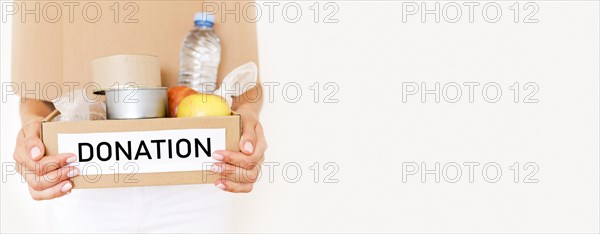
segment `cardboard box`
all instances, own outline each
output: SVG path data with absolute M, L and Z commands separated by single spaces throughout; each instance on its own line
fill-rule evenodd
M 74 163 L 80 170 L 80 175 L 73 179 L 74 188 L 96 188 L 193 184 L 212 183 L 221 176 L 217 175 L 208 170 L 215 161 L 210 156 L 214 151 L 225 149 L 233 151 L 239 151 L 239 143 L 241 132 L 241 123 L 239 115 L 211 117 L 183 118 L 167 118 L 124 120 L 108 120 L 65 122 L 49 122 L 59 114 L 57 110 L 42 122 L 42 140 L 45 145 L 47 155 L 55 155 L 59 153 L 76 153 L 80 162 Z

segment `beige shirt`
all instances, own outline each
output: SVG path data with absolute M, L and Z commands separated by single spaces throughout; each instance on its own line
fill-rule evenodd
M 48 15 L 43 14 L 44 5 L 50 2 L 39 0 L 41 16 L 38 23 L 34 14 L 25 15 L 23 20 L 20 14 L 14 15 L 12 63 L 12 78 L 19 86 L 19 91 L 36 89 L 37 98 L 47 100 L 57 95 L 52 93 L 57 88 L 48 88 L 44 91 L 51 81 L 62 85 L 66 82 L 78 82 L 82 85 L 91 81 L 91 61 L 95 58 L 118 54 L 149 54 L 158 56 L 161 64 L 161 78 L 163 86 L 176 86 L 178 81 L 179 55 L 184 37 L 194 27 L 193 18 L 196 12 L 206 10 L 215 13 L 215 31 L 221 37 L 222 55 L 219 71 L 219 80 L 236 67 L 250 61 L 258 62 L 256 28 L 255 23 L 245 19 L 254 19 L 242 8 L 249 2 L 238 2 L 228 1 L 224 3 L 217 1 L 209 5 L 205 4 L 201 1 L 100 1 L 94 6 L 87 5 L 87 18 L 82 16 L 84 7 L 90 2 L 78 1 L 79 5 L 73 7 L 73 21 L 70 23 L 70 8 L 62 2 L 52 2 L 59 5 L 63 15 L 58 22 L 52 22 L 56 11 L 48 7 Z M 222 8 L 237 9 L 239 15 L 227 14 L 221 18 Z M 35 1 L 16 2 L 22 7 L 24 3 L 28 9 L 35 9 Z M 97 6 L 103 11 L 101 17 L 95 14 Z M 34 98 L 33 94 L 25 94 L 26 97 Z M 126 8 L 126 2 L 134 2 Z M 63 87 L 61 92 L 66 93 L 67 88 Z M 119 7 L 119 13 L 114 10 Z M 39 87 L 34 86 L 39 82 Z

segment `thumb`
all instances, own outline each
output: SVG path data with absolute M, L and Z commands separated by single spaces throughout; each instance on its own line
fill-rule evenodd
M 244 117 L 244 115 L 242 115 L 242 136 L 240 140 L 239 147 L 243 153 L 249 155 L 253 154 L 256 143 L 257 138 L 256 136 L 256 132 L 255 128 L 257 123 L 256 119 L 249 116 Z
M 37 121 L 31 121 L 25 125 L 22 129 L 23 137 L 24 135 L 25 145 L 26 149 L 29 155 L 32 160 L 37 161 L 41 159 L 44 154 L 45 150 L 44 144 L 42 142 L 40 138 L 40 128 L 41 123 Z

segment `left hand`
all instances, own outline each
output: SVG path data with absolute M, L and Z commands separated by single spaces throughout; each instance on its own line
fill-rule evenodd
M 258 120 L 257 113 L 249 108 L 240 107 L 234 110 L 241 115 L 242 127 L 242 136 L 239 145 L 241 152 L 222 150 L 213 152 L 212 158 L 219 161 L 212 166 L 212 171 L 223 176 L 215 182 L 215 186 L 223 190 L 236 193 L 247 193 L 252 191 L 253 187 L 259 176 L 261 165 L 264 160 L 264 154 L 267 148 L 267 144 L 264 135 L 262 126 Z

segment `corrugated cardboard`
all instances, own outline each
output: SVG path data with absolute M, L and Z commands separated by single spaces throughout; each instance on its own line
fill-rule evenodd
M 164 118 L 129 120 L 107 120 L 87 121 L 65 122 L 49 122 L 58 114 L 56 111 L 42 122 L 42 140 L 46 146 L 46 155 L 53 155 L 66 152 L 58 152 L 57 134 L 62 133 L 88 133 L 111 132 L 143 131 L 164 130 L 199 128 L 226 128 L 226 150 L 239 151 L 239 142 L 241 131 L 240 115 L 190 118 Z M 73 178 L 74 188 L 95 188 L 118 187 L 148 186 L 169 185 L 213 183 L 220 176 L 208 171 L 186 171 L 180 172 L 142 173 L 133 175 L 137 183 L 131 183 L 115 182 L 112 174 L 109 176 L 102 176 L 99 180 L 92 183 L 88 182 L 96 180 L 84 179 L 81 175 Z M 123 177 L 128 175 L 122 174 Z

